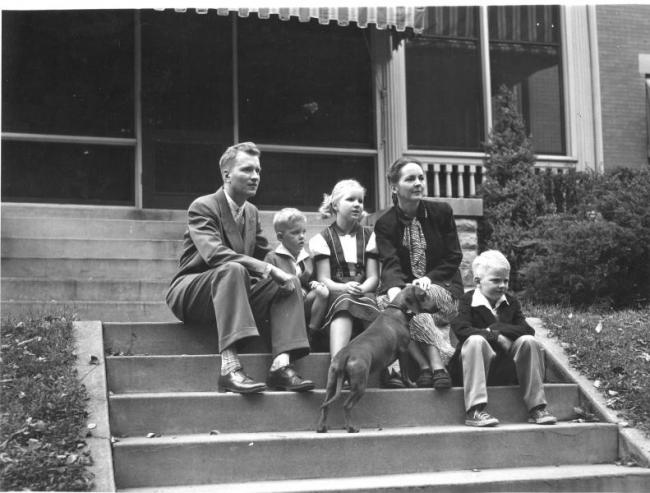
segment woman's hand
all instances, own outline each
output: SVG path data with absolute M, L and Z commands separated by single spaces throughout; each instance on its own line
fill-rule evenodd
M 412 282 L 412 284 L 420 288 L 425 291 L 429 289 L 431 285 L 432 284 L 431 279 L 426 276 L 423 277 L 418 279 L 417 279 Z
M 354 296 L 360 296 L 364 293 L 363 292 L 360 287 L 361 286 L 359 282 L 354 281 L 350 281 L 346 283 L 344 283 L 344 292 Z

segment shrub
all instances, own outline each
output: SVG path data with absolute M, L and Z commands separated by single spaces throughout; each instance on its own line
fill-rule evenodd
M 640 258 L 642 250 L 633 231 L 617 224 L 600 218 L 586 219 L 573 215 L 556 215 L 546 217 L 540 221 L 534 240 L 529 243 L 530 250 L 527 254 L 528 261 L 521 270 L 527 298 L 548 303 L 569 303 L 574 306 L 600 304 L 616 306 L 628 305 L 641 288 L 635 272 L 638 267 L 633 260 Z
M 527 296 L 554 302 L 563 300 L 582 305 L 593 303 L 621 307 L 638 305 L 649 302 L 650 284 L 650 205 L 648 194 L 650 187 L 650 173 L 646 170 L 618 169 L 601 175 L 575 172 L 564 175 L 549 175 L 544 177 L 544 189 L 547 198 L 562 215 L 541 218 L 531 241 L 532 247 L 526 252 L 520 277 L 524 277 Z

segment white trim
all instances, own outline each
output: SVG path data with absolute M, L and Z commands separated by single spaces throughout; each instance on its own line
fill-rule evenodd
M 600 71 L 598 42 L 596 5 L 587 5 L 587 17 L 589 40 L 589 48 L 591 72 L 592 106 L 593 105 L 593 122 L 595 165 L 595 171 L 599 173 L 604 173 L 604 156 L 602 128 L 602 115 L 600 81 Z
M 373 92 L 373 100 L 375 111 L 375 147 L 377 150 L 377 156 L 375 168 L 376 173 L 374 187 L 376 191 L 376 209 L 380 210 L 382 205 L 387 203 L 386 188 L 383 186 L 386 169 L 385 152 L 385 132 L 384 128 L 385 98 L 383 68 L 385 58 L 382 52 L 390 38 L 385 31 L 379 31 L 375 29 L 371 31 L 371 53 Z
M 143 157 L 142 102 L 141 92 L 142 82 L 142 49 L 141 22 L 140 11 L 135 9 L 134 16 L 134 106 L 135 132 L 136 143 L 134 161 L 134 204 L 136 208 L 143 209 L 143 196 L 144 192 L 142 179 L 143 167 Z
M 257 145 L 261 151 L 268 152 L 302 154 L 340 155 L 346 155 L 367 156 L 372 157 L 377 156 L 378 152 L 377 149 L 349 148 L 300 146 L 285 145 L 269 144 L 258 144 Z
M 14 132 L 2 132 L 1 136 L 2 140 L 53 143 L 86 144 L 92 144 L 114 146 L 124 146 L 128 147 L 137 145 L 136 138 L 100 137 L 96 136 L 62 135 L 54 134 L 19 133 Z
M 238 103 L 239 93 L 238 81 L 239 77 L 238 68 L 238 44 L 237 40 L 238 34 L 237 28 L 238 30 L 237 16 L 230 14 L 231 19 L 232 47 L 232 90 L 233 130 L 233 143 L 239 143 L 239 107 Z
M 480 51 L 482 77 L 483 95 L 484 121 L 484 138 L 486 142 L 493 126 L 492 105 L 491 76 L 490 55 L 489 51 L 490 45 L 489 40 L 488 9 L 488 5 L 481 5 L 479 8 L 479 32 L 481 52 Z

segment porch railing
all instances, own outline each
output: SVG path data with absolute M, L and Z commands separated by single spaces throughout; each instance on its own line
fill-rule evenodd
M 476 198 L 478 189 L 485 179 L 484 165 L 475 162 L 469 163 L 452 163 L 430 158 L 419 159 L 424 162 L 428 185 L 428 193 L 430 197 L 453 198 Z M 535 165 L 535 173 L 564 174 L 575 168 L 571 164 L 561 163 L 544 163 Z

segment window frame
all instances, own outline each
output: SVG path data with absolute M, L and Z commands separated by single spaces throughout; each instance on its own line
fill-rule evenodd
M 565 149 L 563 154 L 536 154 L 537 162 L 550 163 L 574 163 L 578 160 L 574 157 L 571 135 L 572 121 L 570 107 L 569 87 L 570 80 L 568 72 L 567 19 L 565 6 L 559 4 L 559 9 L 561 25 L 560 33 L 561 67 L 562 72 L 560 81 L 562 85 L 561 96 L 561 101 L 564 123 L 564 131 Z M 481 67 L 484 126 L 484 133 L 483 138 L 486 140 L 493 123 L 493 116 L 491 100 L 492 96 L 489 27 L 488 5 L 476 6 L 479 10 L 479 48 Z M 428 150 L 421 150 L 408 147 L 408 134 L 405 143 L 408 155 L 428 156 L 456 160 L 481 160 L 486 157 L 484 152 L 439 150 L 432 148 Z M 403 47 L 401 56 L 405 57 L 405 51 Z M 403 83 L 406 88 L 406 81 L 405 76 Z

